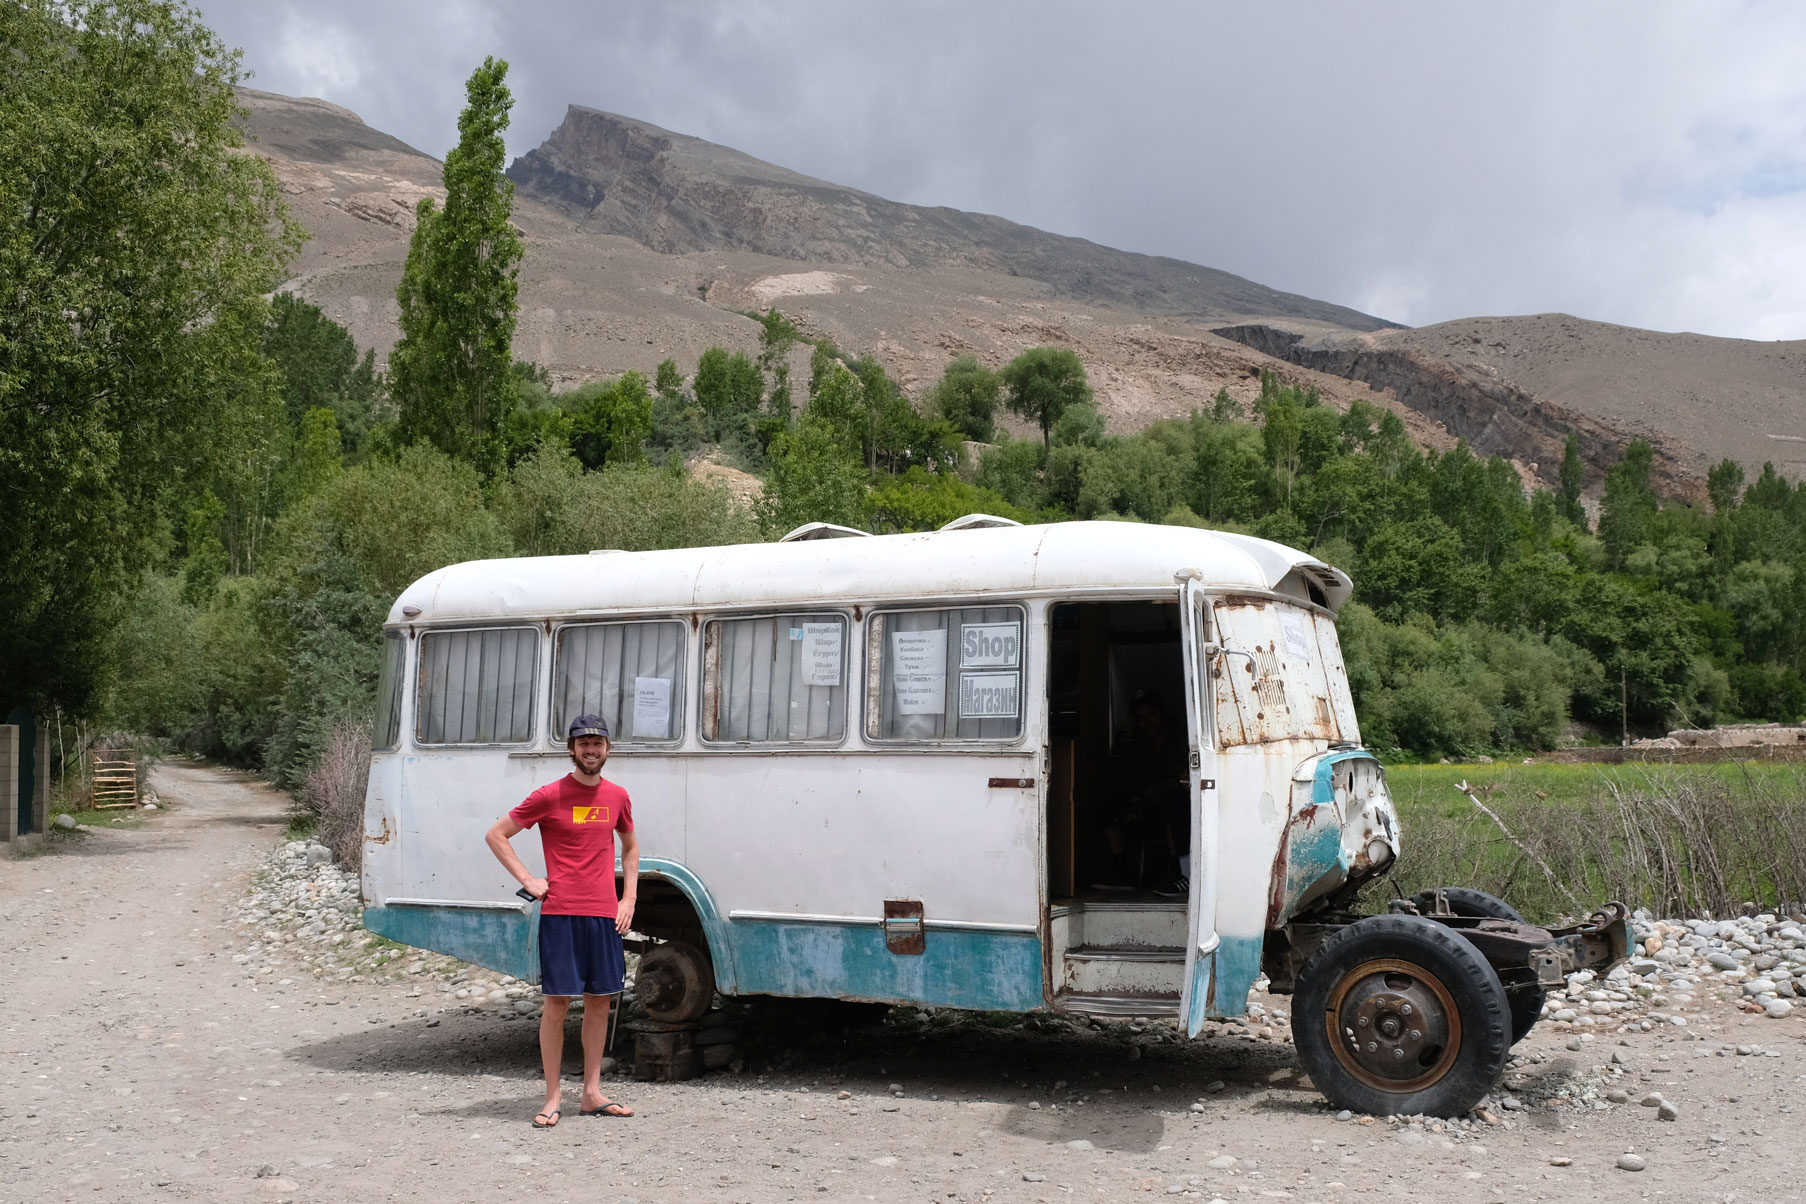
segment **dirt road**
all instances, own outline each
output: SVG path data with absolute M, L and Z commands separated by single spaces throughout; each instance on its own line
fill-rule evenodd
M 896 1023 L 860 1033 L 774 1034 L 751 1045 L 748 1072 L 668 1085 L 609 1080 L 611 1093 L 639 1108 L 635 1120 L 578 1119 L 573 1105 L 555 1131 L 529 1129 L 538 1096 L 534 1019 L 452 1009 L 401 984 L 258 978 L 233 961 L 229 913 L 282 830 L 282 798 L 243 775 L 182 764 L 159 769 L 158 788 L 174 807 L 134 830 L 97 832 L 45 856 L 0 862 L 0 1200 L 653 1201 L 1065 1201 L 1197 1197 L 1470 1202 L 1563 1199 L 1800 1200 L 1806 1185 L 1800 1106 L 1806 1074 L 1805 1023 L 1722 1013 L 1721 1026 L 1602 1037 L 1572 1053 L 1558 1034 L 1532 1034 L 1517 1091 L 1526 1107 L 1466 1128 L 1338 1119 L 1299 1085 L 1289 1044 L 1253 1034 L 1188 1044 L 1142 1043 L 1124 1027 L 1083 1034 L 1064 1024 Z M 1602 1081 L 1633 1101 L 1596 1110 L 1538 1104 L 1539 1087 Z M 1679 1105 L 1679 1120 L 1664 1123 L 1635 1100 L 1653 1090 Z M 1616 1169 L 1628 1148 L 1647 1159 L 1643 1172 Z

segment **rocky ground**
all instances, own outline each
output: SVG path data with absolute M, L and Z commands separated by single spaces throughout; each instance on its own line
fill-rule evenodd
M 609 1077 L 606 1090 L 639 1109 L 636 1120 L 599 1122 L 574 1115 L 544 1134 L 527 1125 L 537 1101 L 536 993 L 502 977 L 374 939 L 357 927 L 354 885 L 309 844 L 282 842 L 284 799 L 244 775 L 178 764 L 156 771 L 166 808 L 137 827 L 69 834 L 40 856 L 0 864 L 0 1199 L 343 1200 L 826 1200 L 1049 1201 L 1139 1198 L 1460 1201 L 1567 1199 L 1797 1200 L 1803 1195 L 1796 1109 L 1806 1072 L 1803 927 L 1788 915 L 1682 925 L 1639 920 L 1639 958 L 1605 981 L 1575 980 L 1523 1044 L 1493 1098 L 1461 1121 L 1352 1116 L 1329 1109 L 1302 1078 L 1288 1040 L 1288 999 L 1263 996 L 1247 1022 L 1213 1025 L 1205 1040 L 1181 1043 L 1168 1026 L 940 1012 L 733 1004 L 708 1022 L 721 1071 L 678 1085 Z

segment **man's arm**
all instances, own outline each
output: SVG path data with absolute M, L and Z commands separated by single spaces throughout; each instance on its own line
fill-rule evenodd
M 515 878 L 537 899 L 543 899 L 549 889 L 546 879 L 532 876 L 511 846 L 511 838 L 525 830 L 506 815 L 494 824 L 486 834 L 485 841 L 492 852 L 510 874 Z M 637 851 L 634 865 L 637 872 Z
M 620 832 L 623 875 L 623 885 L 616 918 L 617 931 L 624 935 L 630 931 L 637 897 L 637 884 L 640 856 L 639 846 L 635 832 L 630 829 Z

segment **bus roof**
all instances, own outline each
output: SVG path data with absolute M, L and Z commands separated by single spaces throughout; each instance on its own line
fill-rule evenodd
M 1338 610 L 1351 594 L 1350 580 L 1343 572 L 1284 545 L 1248 536 L 1183 527 L 1119 522 L 1077 521 L 1063 523 L 639 552 L 611 552 L 464 562 L 439 569 L 411 584 L 393 604 L 389 623 L 451 623 L 596 612 L 673 612 L 817 604 L 822 606 L 1056 591 L 1160 590 L 1194 575 L 1208 588 L 1276 591 Z

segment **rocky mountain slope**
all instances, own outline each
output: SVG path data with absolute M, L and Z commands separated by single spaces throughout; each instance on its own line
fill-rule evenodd
M 1469 319 L 1416 330 L 1195 265 L 1118 251 L 982 215 L 904 205 L 800 175 L 731 150 L 596 110 L 573 107 L 558 130 L 509 169 L 517 185 L 515 220 L 526 238 L 516 350 L 567 383 L 653 367 L 669 355 L 687 370 L 708 345 L 754 348 L 758 327 L 746 314 L 774 304 L 807 332 L 880 357 L 912 393 L 924 392 L 954 355 L 973 354 L 994 367 L 1037 343 L 1069 344 L 1084 358 L 1112 429 L 1131 430 L 1204 404 L 1221 387 L 1247 400 L 1265 369 L 1316 388 L 1339 409 L 1361 397 L 1399 412 L 1420 444 L 1447 448 L 1458 438 L 1516 460 L 1524 475 L 1552 482 L 1567 430 L 1579 431 L 1594 485 L 1631 437 L 1651 438 L 1664 484 L 1675 493 L 1698 494 L 1706 465 L 1728 454 L 1754 470 L 1770 458 L 1794 477 L 1806 476 L 1806 343 L 1767 344 L 1640 331 L 1556 316 Z M 296 215 L 312 234 L 291 285 L 384 355 L 397 335 L 395 293 L 419 196 L 440 194 L 440 163 L 326 102 L 244 90 L 254 148 L 272 162 Z
M 1595 481 L 1618 457 L 1626 440 L 1641 437 L 1653 444 L 1659 480 L 1672 493 L 1701 496 L 1706 468 L 1727 456 L 1754 472 L 1767 460 L 1793 479 L 1806 478 L 1806 341 L 1760 342 L 1648 331 L 1554 314 L 1464 319 L 1417 329 L 1305 335 L 1269 323 L 1220 329 L 1216 332 L 1294 364 L 1380 388 L 1488 453 L 1502 454 L 1539 465 L 1542 476 L 1560 462 L 1565 435 L 1574 430 Z
M 994 216 L 903 204 L 792 172 L 740 152 L 618 115 L 574 105 L 544 144 L 515 161 L 508 171 L 521 194 L 559 208 L 595 231 L 623 235 L 663 253 L 740 249 L 809 263 L 907 269 L 957 267 L 1030 278 L 1050 285 L 1061 297 L 1189 317 L 1220 313 L 1263 314 L 1321 322 L 1359 331 L 1395 325 L 1351 309 L 1271 289 L 1226 272 L 1169 259 L 1119 251 L 1081 239 L 1055 235 Z

